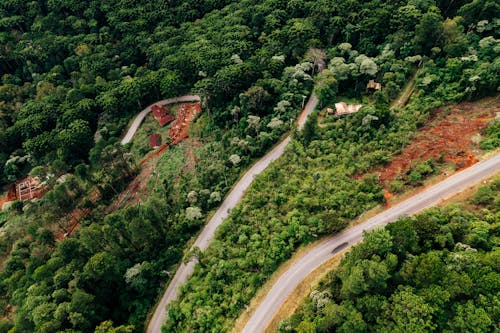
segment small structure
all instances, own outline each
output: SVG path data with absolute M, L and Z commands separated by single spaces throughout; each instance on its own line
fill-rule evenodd
M 161 135 L 159 134 L 153 134 L 149 136 L 149 140 L 150 148 L 152 149 L 157 148 L 161 146 Z
M 42 183 L 38 177 L 28 177 L 24 179 L 15 183 L 15 196 L 17 200 L 24 201 L 42 197 L 45 191 L 45 189 Z
M 168 108 L 164 106 L 158 104 L 154 104 L 151 108 L 153 115 L 161 127 L 173 121 L 175 118 L 171 113 L 170 115 Z
M 336 116 L 340 116 L 355 113 L 359 111 L 359 110 L 362 106 L 362 104 L 349 104 L 349 105 L 344 102 L 340 102 L 335 104 L 336 111 L 335 114 Z
M 331 108 L 327 108 L 326 111 L 328 115 L 334 115 L 335 113 L 335 111 Z
M 377 91 L 381 90 L 381 84 L 372 79 L 373 80 L 369 80 L 369 81 L 366 88 L 368 90 L 372 89 L 373 90 L 377 90 Z

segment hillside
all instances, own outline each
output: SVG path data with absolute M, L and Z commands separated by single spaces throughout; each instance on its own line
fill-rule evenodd
M 451 204 L 445 207 L 431 209 L 414 217 L 401 219 L 381 230 L 368 233 L 361 244 L 352 248 L 342 261 L 339 267 L 329 273 L 327 278 L 310 294 L 297 313 L 280 324 L 279 332 L 339 332 L 424 331 L 428 332 L 461 331 L 494 332 L 499 328 L 498 299 L 500 275 L 498 263 L 499 248 L 498 229 L 500 178 L 496 177 L 487 185 L 480 187 L 472 197 L 459 204 Z
M 5 0 L 0 3 L 0 202 L 10 201 L 0 213 L 0 283 L 1 333 L 13 328 L 18 332 L 110 332 L 114 326 L 126 331 L 142 332 L 155 302 L 196 235 L 243 172 L 289 132 L 294 137 L 283 157 L 259 178 L 217 233 L 216 241 L 200 257 L 200 263 L 178 302 L 171 306 L 167 331 L 226 331 L 266 278 L 301 245 L 343 228 L 352 219 L 388 199 L 383 190 L 398 193 L 418 185 L 439 170 L 461 168 L 457 159 L 418 160 L 409 170 L 388 181 L 378 179 L 375 173 L 412 141 L 418 129 L 459 103 L 496 95 L 499 84 L 498 28 L 499 5 L 492 1 L 366 1 L 232 1 L 228 0 L 182 1 L 31 1 Z M 147 117 L 130 143 L 122 145 L 121 140 L 137 113 L 155 102 L 187 94 L 201 95 L 200 104 L 170 106 L 175 121 L 162 127 Z M 449 156 L 495 150 L 499 145 L 496 97 L 491 97 L 485 111 L 457 117 L 464 119 L 482 118 L 470 133 L 480 134 L 466 151 L 452 151 Z M 299 134 L 292 125 L 312 91 L 320 100 L 321 110 L 313 114 Z M 324 116 L 327 108 L 340 101 L 363 103 L 359 112 L 342 118 Z M 396 108 L 389 108 L 410 80 L 415 84 L 411 94 Z M 151 134 L 162 134 L 161 149 L 150 147 Z M 36 190 L 36 200 L 27 200 L 16 192 Z M 189 107 L 196 109 L 196 117 L 181 113 Z M 183 135 L 172 142 L 171 132 Z

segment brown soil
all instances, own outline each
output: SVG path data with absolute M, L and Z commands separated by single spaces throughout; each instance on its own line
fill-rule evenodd
M 188 130 L 189 124 L 193 121 L 197 114 L 201 113 L 201 107 L 199 103 L 186 103 L 180 105 L 177 111 L 176 118 L 172 124 L 169 130 L 168 134 L 171 140 L 172 144 L 177 144 L 183 140 L 188 137 Z
M 140 202 L 141 198 L 147 195 L 146 190 L 148 181 L 151 177 L 154 167 L 160 156 L 168 149 L 169 145 L 164 143 L 161 147 L 145 156 L 138 166 L 141 170 L 139 174 L 132 180 L 124 191 L 119 195 L 117 200 L 107 209 L 107 213 L 109 213 L 130 204 L 136 204 Z M 185 103 L 180 105 L 176 113 L 176 118 L 170 127 L 168 135 L 171 141 L 171 145 L 176 145 L 188 137 L 188 129 L 190 124 L 201 111 L 200 103 Z M 195 163 L 194 154 L 193 155 L 193 163 Z
M 8 198 L 8 196 L 6 195 L 0 198 L 0 212 L 2 208 L 2 207 L 4 203 L 9 201 Z
M 403 175 L 411 168 L 412 164 L 430 159 L 441 160 L 452 163 L 458 170 L 470 166 L 478 161 L 475 155 L 479 150 L 478 144 L 473 142 L 472 137 L 477 134 L 488 125 L 489 121 L 500 111 L 500 104 L 498 98 L 490 98 L 476 102 L 466 102 L 451 106 L 449 111 L 437 110 L 428 125 L 419 130 L 412 142 L 405 147 L 400 155 L 395 156 L 387 166 L 371 171 L 379 174 L 381 181 L 387 189 L 389 183 L 399 175 Z M 386 198 L 392 197 L 391 193 L 385 193 Z

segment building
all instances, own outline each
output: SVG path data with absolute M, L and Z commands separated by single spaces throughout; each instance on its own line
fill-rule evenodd
M 372 79 L 373 80 L 369 80 L 369 81 L 366 88 L 367 90 L 371 89 L 376 90 L 381 90 L 381 84 Z
M 45 188 L 44 186 L 38 177 L 28 177 L 24 179 L 15 183 L 15 195 L 16 199 L 22 201 L 31 200 L 35 198 L 41 198 L 45 192 Z
M 153 149 L 161 146 L 161 135 L 159 134 L 153 134 L 149 136 L 149 140 L 150 148 Z
M 171 114 L 170 114 L 168 109 L 167 107 L 156 104 L 151 107 L 153 114 L 153 115 L 161 127 L 173 121 L 176 118 Z
M 362 106 L 362 104 L 347 104 L 344 102 L 340 102 L 335 104 L 336 111 L 335 114 L 336 116 L 340 116 L 355 113 L 359 111 L 359 110 Z

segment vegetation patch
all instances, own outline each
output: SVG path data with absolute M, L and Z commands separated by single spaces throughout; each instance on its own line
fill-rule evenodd
M 495 231 L 498 227 L 500 178 L 496 177 L 489 185 L 480 187 L 470 200 L 470 204 L 480 206 L 480 210 L 469 210 L 467 205 L 452 205 L 442 208 L 433 208 L 414 217 L 405 217 L 381 230 L 366 233 L 362 243 L 352 248 L 342 261 L 339 268 L 331 272 L 309 296 L 293 316 L 281 322 L 278 332 L 382 331 L 493 331 L 498 329 L 499 316 L 497 310 L 500 273 L 497 263 L 500 243 Z

